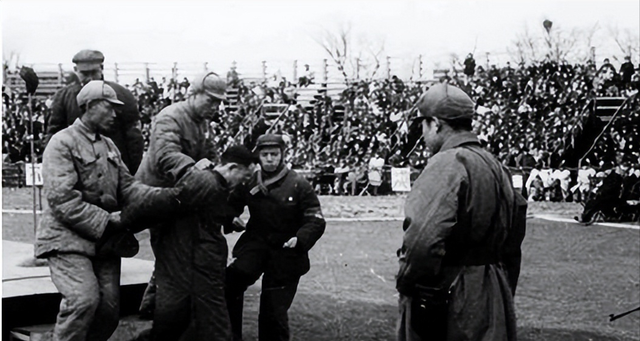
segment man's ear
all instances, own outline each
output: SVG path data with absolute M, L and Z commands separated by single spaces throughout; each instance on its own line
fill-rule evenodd
M 432 120 L 433 122 L 436 126 L 436 131 L 437 133 L 441 132 L 441 129 L 442 125 L 438 118 L 437 117 L 433 117 Z

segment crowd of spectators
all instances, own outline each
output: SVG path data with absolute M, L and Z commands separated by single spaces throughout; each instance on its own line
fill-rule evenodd
M 6 91 L 3 85 L 2 102 L 2 152 L 4 157 L 3 162 L 15 163 L 22 161 L 29 161 L 31 158 L 31 139 L 34 139 L 34 153 L 37 158 L 41 157 L 43 151 L 42 140 L 44 136 L 45 128 L 45 116 L 48 110 L 46 103 L 40 99 L 33 99 L 32 104 L 33 111 L 29 113 L 28 101 L 27 97 L 14 92 Z M 33 122 L 33 134 L 30 115 Z
M 374 171 L 382 174 L 383 182 L 388 184 L 389 167 L 410 167 L 416 175 L 427 162 L 429 152 L 420 141 L 420 131 L 411 126 L 412 106 L 431 82 L 404 82 L 395 76 L 380 80 L 364 80 L 347 83 L 340 96 L 326 97 L 322 91 L 316 93 L 312 100 L 300 101 L 300 94 L 317 81 L 311 73 L 293 82 L 280 78 L 261 83 L 245 83 L 233 68 L 227 73 L 231 102 L 222 106 L 209 131 L 220 151 L 237 141 L 252 146 L 257 136 L 267 131 L 286 134 L 290 145 L 288 159 L 292 167 L 315 173 L 328 173 L 337 175 L 318 182 L 319 190 L 334 193 L 348 192 L 356 184 L 366 184 L 367 174 L 375 177 Z M 587 107 L 595 96 L 615 96 L 630 97 L 631 103 L 590 155 L 591 163 L 596 169 L 615 163 L 616 151 L 622 150 L 626 162 L 637 165 L 640 151 L 640 102 L 635 94 L 640 86 L 639 74 L 628 59 L 618 74 L 607 60 L 598 69 L 594 63 L 580 64 L 558 63 L 550 61 L 513 67 L 508 63 L 503 67 L 491 66 L 487 69 L 476 65 L 469 54 L 461 74 L 454 70 L 438 81 L 455 84 L 466 90 L 478 105 L 475 129 L 488 149 L 513 169 L 523 169 L 526 176 L 533 169 L 569 169 L 577 166 L 563 164 L 565 153 L 579 143 L 589 117 Z M 10 162 L 29 160 L 30 155 L 29 142 L 33 135 L 30 130 L 25 96 L 3 90 L 3 152 Z M 152 78 L 145 82 L 138 80 L 127 86 L 138 99 L 144 135 L 147 139 L 155 115 L 172 102 L 183 100 L 189 88 L 189 81 L 185 78 L 181 81 L 163 77 L 159 83 Z M 41 139 L 49 100 L 34 100 L 33 107 L 36 154 L 42 154 Z M 369 165 L 374 158 L 375 167 Z

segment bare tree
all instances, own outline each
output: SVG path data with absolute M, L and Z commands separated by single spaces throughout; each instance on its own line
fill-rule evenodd
M 382 40 L 378 40 L 377 44 L 368 44 L 368 55 L 372 61 L 369 63 L 365 63 L 365 66 L 368 66 L 370 68 L 369 73 L 367 78 L 374 78 L 381 66 L 380 58 L 383 54 L 385 50 L 385 42 L 383 38 Z M 364 58 L 366 62 L 366 55 Z
M 527 27 L 523 33 L 517 35 L 512 47 L 506 49 L 512 56 L 513 62 L 522 63 L 528 63 L 539 62 L 543 60 L 549 60 L 557 62 L 565 61 L 576 62 L 583 62 L 590 58 L 589 52 L 593 42 L 595 34 L 599 28 L 597 24 L 587 29 L 573 28 L 567 31 L 561 27 L 556 26 L 549 20 L 545 20 L 541 26 L 538 34 L 533 34 Z
M 351 35 L 351 24 L 343 25 L 335 33 L 328 30 L 325 31 L 321 39 L 316 39 L 316 42 L 321 45 L 335 63 L 345 79 L 346 81 L 349 77 L 347 70 L 347 63 L 351 53 L 350 52 L 351 45 L 350 41 Z
M 592 49 L 590 48 L 594 46 L 594 38 L 597 32 L 600 28 L 598 23 L 596 23 L 589 29 L 586 32 L 585 39 L 586 37 L 586 45 L 589 50 L 589 54 L 591 50 Z
M 516 63 L 530 63 L 542 60 L 540 53 L 542 50 L 540 46 L 540 38 L 532 35 L 528 27 L 526 27 L 523 33 L 517 35 L 516 39 L 513 44 L 513 47 L 507 47 L 508 52 Z
M 611 37 L 612 37 L 622 53 L 626 56 L 640 56 L 640 40 L 638 32 L 630 29 L 621 30 L 616 26 L 612 26 L 607 29 Z
M 350 24 L 342 24 L 335 32 L 328 29 L 324 30 L 321 38 L 313 38 L 325 51 L 336 65 L 346 82 L 356 78 L 373 78 L 381 67 L 380 59 L 383 55 L 384 51 L 384 40 L 382 39 L 372 42 L 368 38 L 361 36 L 358 43 L 354 43 L 353 38 L 352 28 Z

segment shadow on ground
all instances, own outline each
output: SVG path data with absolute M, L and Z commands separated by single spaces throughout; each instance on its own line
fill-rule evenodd
M 326 295 L 314 295 L 305 293 L 298 295 L 290 311 L 290 325 L 292 333 L 292 340 L 320 341 L 339 340 L 365 341 L 380 340 L 395 340 L 395 328 L 397 307 L 392 305 L 369 302 L 343 300 L 331 298 Z M 597 341 L 633 341 L 633 338 L 620 335 L 605 335 L 596 332 L 543 327 L 521 326 L 518 333 L 519 341 Z M 143 332 L 151 327 L 151 322 L 125 318 L 111 340 L 143 341 L 147 338 L 137 338 L 138 334 Z M 259 298 L 256 292 L 248 296 L 245 305 L 244 340 L 257 340 L 257 307 Z

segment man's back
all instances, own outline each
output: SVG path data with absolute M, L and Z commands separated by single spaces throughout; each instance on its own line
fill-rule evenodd
M 420 97 L 417 104 L 424 142 L 435 154 L 430 158 L 424 171 L 416 181 L 406 201 L 403 246 L 398 252 L 400 264 L 396 286 L 400 294 L 398 334 L 398 341 L 431 340 L 476 340 L 480 341 L 513 340 L 517 338 L 513 299 L 519 274 L 521 257 L 521 244 L 524 237 L 526 220 L 526 202 L 518 192 L 513 189 L 508 171 L 490 154 L 482 149 L 476 135 L 471 133 L 475 104 L 462 89 L 446 84 L 440 84 L 432 87 Z
M 526 201 L 512 188 L 508 174 L 491 155 L 476 145 L 468 145 L 440 152 L 430 159 L 426 169 L 416 181 L 405 207 L 405 226 L 410 222 L 405 234 L 398 276 L 398 289 L 402 295 L 411 295 L 417 285 L 446 289 L 459 278 L 458 282 L 465 285 L 454 286 L 450 295 L 450 309 L 455 309 L 456 319 L 447 318 L 449 338 L 461 339 L 462 334 L 473 340 L 513 340 L 515 336 L 515 314 L 513 308 L 513 299 L 520 271 L 521 252 L 520 247 L 525 231 Z
M 495 258 L 501 256 L 494 253 L 495 250 L 501 250 L 512 219 L 514 200 L 514 192 L 507 174 L 496 159 L 478 146 L 465 146 L 438 153 L 431 159 L 422 175 L 416 181 L 415 190 L 407 199 L 406 213 L 413 220 L 417 219 L 426 221 L 443 218 L 449 213 L 456 222 L 446 243 L 446 253 L 442 262 L 459 262 L 468 255 L 470 249 L 484 257 Z M 433 192 L 455 192 L 450 198 L 457 198 L 458 210 L 450 211 L 449 202 L 438 202 Z M 430 233 L 426 228 L 422 233 Z M 430 231 L 437 233 L 435 229 Z

